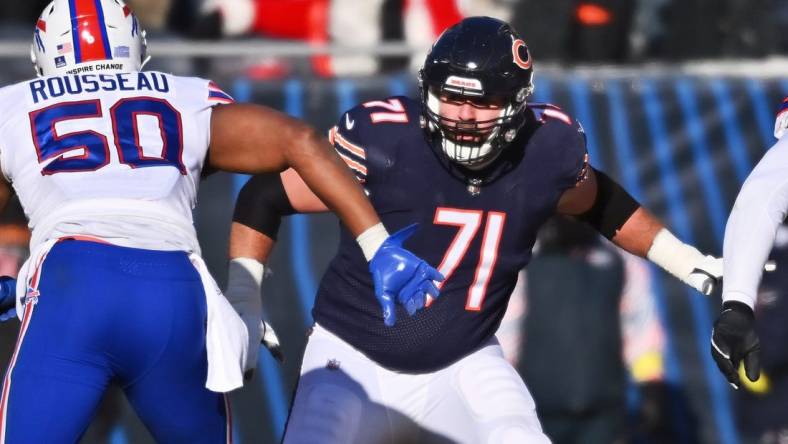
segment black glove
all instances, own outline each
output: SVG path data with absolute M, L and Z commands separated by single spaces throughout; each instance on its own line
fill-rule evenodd
M 734 388 L 738 389 L 740 384 L 738 369 L 742 359 L 748 380 L 755 382 L 758 378 L 760 373 L 760 343 L 754 327 L 754 315 L 752 309 L 744 303 L 733 301 L 723 303 L 723 309 L 714 325 L 711 341 L 711 350 L 712 356 L 723 374 Z

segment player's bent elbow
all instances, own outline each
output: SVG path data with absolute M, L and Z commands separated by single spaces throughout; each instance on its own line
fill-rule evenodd
M 311 158 L 315 156 L 324 156 L 326 152 L 330 153 L 332 149 L 326 137 L 311 127 L 306 125 L 300 125 L 289 130 L 291 143 L 287 145 L 288 149 L 287 156 L 290 166 L 295 166 L 296 163 L 303 158 Z

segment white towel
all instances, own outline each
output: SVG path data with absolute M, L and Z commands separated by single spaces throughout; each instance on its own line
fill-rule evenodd
M 210 274 L 206 265 L 201 257 L 196 254 L 191 254 L 190 258 L 201 277 L 206 297 L 207 315 L 207 325 L 206 342 L 208 361 L 208 373 L 205 387 L 214 392 L 228 392 L 243 386 L 243 371 L 246 365 L 249 339 L 247 328 L 241 318 L 228 301 Z

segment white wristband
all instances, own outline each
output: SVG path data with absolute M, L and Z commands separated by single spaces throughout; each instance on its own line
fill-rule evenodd
M 259 299 L 260 295 L 262 282 L 266 266 L 254 259 L 241 257 L 230 260 L 228 267 L 228 280 L 227 287 L 224 292 L 225 295 L 231 303 L 239 302 L 234 299 L 244 299 L 248 298 Z
M 655 237 L 650 248 L 647 253 L 647 258 L 674 276 L 685 282 L 696 267 L 700 263 L 704 260 L 705 256 L 693 246 L 684 243 L 678 239 L 669 231 L 664 227 Z
M 359 235 L 356 239 L 357 242 L 361 248 L 365 257 L 368 262 L 372 259 L 380 247 L 389 236 L 388 232 L 382 223 L 379 223 L 369 228 Z

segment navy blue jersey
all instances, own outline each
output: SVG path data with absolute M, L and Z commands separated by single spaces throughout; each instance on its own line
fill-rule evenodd
M 404 97 L 395 97 L 382 101 L 367 102 L 348 111 L 331 133 L 335 148 L 363 183 L 376 210 L 390 234 L 416 221 L 421 227 L 404 245 L 446 275 L 439 300 L 411 317 L 398 305 L 396 326 L 384 326 L 365 258 L 351 233 L 343 227 L 339 250 L 321 281 L 313 314 L 317 322 L 383 366 L 403 372 L 424 372 L 441 368 L 474 351 L 495 332 L 505 311 L 519 271 L 528 263 L 539 227 L 554 213 L 560 195 L 584 177 L 587 169 L 585 138 L 581 126 L 551 105 L 529 105 L 527 122 L 513 143 L 484 175 L 482 184 L 468 182 L 472 173 L 460 170 L 427 141 L 420 125 L 420 103 Z

